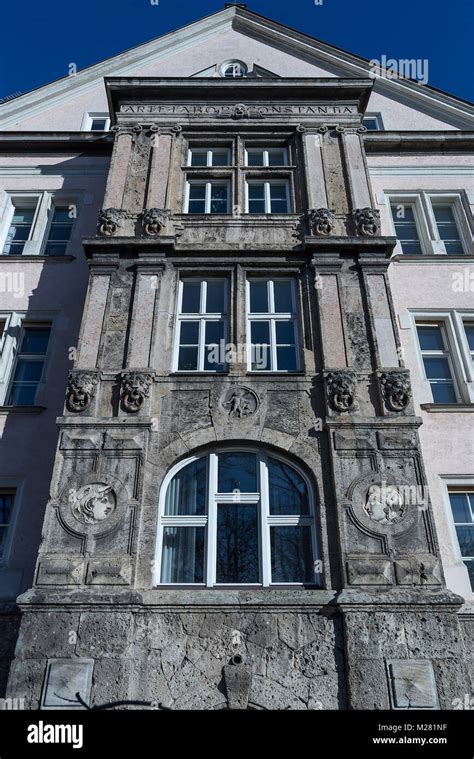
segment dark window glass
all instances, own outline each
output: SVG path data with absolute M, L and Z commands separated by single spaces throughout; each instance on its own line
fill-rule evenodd
M 237 491 L 244 493 L 255 493 L 258 491 L 257 468 L 257 459 L 255 454 L 242 452 L 230 452 L 226 453 L 221 453 L 218 458 L 218 493 L 231 493 Z
M 280 281 L 276 280 L 274 284 L 275 313 L 290 313 L 293 311 L 292 294 L 292 289 L 291 282 L 287 281 Z
M 265 190 L 264 183 L 259 184 L 255 183 L 248 183 L 248 194 L 249 202 L 248 207 L 249 213 L 258 213 L 262 214 L 265 213 Z
M 205 527 L 182 526 L 184 527 L 163 527 L 163 550 L 161 574 L 163 584 L 179 583 L 183 584 L 190 583 L 204 583 Z
M 183 282 L 183 292 L 181 313 L 188 314 L 200 313 L 201 286 L 201 282 Z
M 270 514 L 275 515 L 304 515 L 309 513 L 309 506 L 307 488 L 303 479 L 294 469 L 276 459 L 268 458 L 269 490 Z
M 433 210 L 437 225 L 439 235 L 444 242 L 447 254 L 456 255 L 465 253 L 464 252 L 452 205 L 433 205 Z
M 206 313 L 219 314 L 225 314 L 225 293 L 226 283 L 219 281 L 215 281 L 209 280 L 207 283 L 207 294 Z
M 259 582 L 259 550 L 257 505 L 253 504 L 218 504 L 217 525 L 217 562 L 216 581 L 220 584 L 251 584 Z
M 411 205 L 402 203 L 392 203 L 391 209 L 397 237 L 399 240 L 404 254 L 419 255 L 423 253 L 422 249 L 415 218 L 414 207 Z
M 207 481 L 207 458 L 203 457 L 193 462 L 177 473 L 169 485 L 166 498 L 165 511 L 165 515 L 173 516 L 180 515 L 202 515 L 206 513 L 207 509 L 206 495 Z
M 22 255 L 25 243 L 29 238 L 36 209 L 36 204 L 28 207 L 19 207 L 15 208 L 11 223 L 7 235 L 3 251 L 4 255 Z
M 420 345 L 422 351 L 441 351 L 445 350 L 441 329 L 437 324 L 432 326 L 417 326 L 417 332 L 419 337 Z
M 250 313 L 269 313 L 268 294 L 268 285 L 266 281 L 257 281 L 250 281 Z
M 74 219 L 71 215 L 72 208 L 67 207 L 55 207 L 46 245 L 44 251 L 45 255 L 63 255 L 66 251 L 67 245 L 72 233 Z
M 270 527 L 271 541 L 272 583 L 315 583 L 311 541 L 311 528 L 306 526 L 274 526 Z

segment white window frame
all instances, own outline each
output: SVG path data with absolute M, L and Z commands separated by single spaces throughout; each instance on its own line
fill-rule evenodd
M 455 561 L 460 564 L 464 564 L 464 558 L 462 555 L 456 530 L 456 526 L 449 497 L 450 491 L 456 490 L 460 491 L 469 492 L 474 491 L 474 475 L 442 475 L 440 478 L 443 485 L 443 499 L 445 511 L 449 528 L 450 537 Z M 461 589 L 458 591 L 465 596 L 469 597 L 474 595 L 474 591 L 471 587 L 470 580 L 468 576 L 468 572 L 466 567 L 467 594 Z
M 188 150 L 187 166 L 190 168 L 199 170 L 200 169 L 210 168 L 225 169 L 231 166 L 231 149 L 227 147 L 220 148 L 215 146 L 211 148 L 203 147 L 190 147 Z M 204 166 L 192 166 L 192 153 L 207 154 L 206 165 Z M 226 153 L 228 157 L 228 164 L 220 165 L 213 165 L 213 156 L 214 152 Z
M 224 326 L 224 342 L 228 343 L 229 317 L 229 280 L 224 277 L 209 278 L 205 279 L 201 277 L 184 277 L 179 281 L 178 290 L 177 311 L 173 353 L 173 373 L 201 373 L 213 375 L 225 375 L 227 371 L 204 370 L 205 348 L 205 327 L 207 322 L 222 322 Z M 181 326 L 182 322 L 192 322 L 199 321 L 198 366 L 197 370 L 179 370 L 179 355 Z M 224 283 L 224 314 L 204 313 L 207 295 L 207 285 L 209 281 Z M 201 287 L 200 298 L 200 312 L 196 314 L 182 314 L 183 289 L 186 282 L 200 283 Z
M 0 406 L 4 406 L 9 397 L 17 362 L 17 358 L 24 331 L 24 325 L 49 323 L 51 329 L 47 352 L 45 356 L 42 376 L 37 388 L 37 397 L 41 393 L 48 380 L 49 367 L 53 349 L 53 343 L 55 335 L 57 316 L 56 312 L 20 311 L 22 312 L 0 312 L 0 317 L 6 320 L 5 332 L 0 352 Z
M 22 494 L 24 486 L 24 482 L 23 478 L 7 476 L 2 476 L 0 479 L 0 490 L 15 490 L 15 496 L 11 518 L 7 528 L 3 551 L 0 555 L 0 570 L 7 568 L 10 560 L 17 527 L 19 520 L 19 516 L 22 500 Z
M 15 353 L 12 364 L 10 379 L 7 388 L 7 392 L 5 396 L 5 401 L 8 401 L 12 390 L 16 371 L 20 359 L 27 357 L 27 360 L 31 360 L 39 362 L 41 361 L 43 366 L 40 379 L 37 385 L 35 393 L 35 401 L 32 406 L 38 405 L 37 400 L 38 393 L 42 385 L 44 385 L 46 377 L 46 366 L 47 358 L 50 353 L 50 348 L 52 336 L 53 326 L 52 322 L 48 320 L 31 320 L 27 318 L 22 320 L 21 328 L 16 347 Z M 47 348 L 45 354 L 29 354 L 21 352 L 22 343 L 26 329 L 37 326 L 39 328 L 48 325 L 50 332 Z M 10 404 L 12 408 L 17 406 Z
M 414 215 L 422 250 L 422 255 L 438 255 L 445 256 L 451 261 L 456 260 L 456 255 L 448 254 L 439 234 L 437 225 L 433 210 L 433 205 L 450 205 L 453 209 L 455 219 L 464 252 L 458 256 L 474 253 L 474 246 L 472 234 L 462 200 L 461 193 L 440 191 L 423 191 L 411 193 L 396 191 L 384 191 L 388 212 L 391 234 L 396 237 L 395 225 L 391 211 L 391 205 L 414 205 Z M 401 243 L 398 239 L 393 255 L 403 256 L 404 260 L 417 259 L 417 255 L 403 254 Z
M 11 256 L 3 253 L 7 237 L 13 218 L 15 208 L 26 202 L 36 202 L 36 208 L 28 240 L 25 245 L 22 253 L 14 258 L 20 258 L 28 256 L 44 256 L 44 252 L 50 231 L 55 205 L 62 206 L 75 206 L 76 210 L 72 231 L 64 254 L 59 255 L 64 256 L 69 255 L 69 250 L 77 229 L 77 220 L 79 213 L 79 198 L 59 191 L 40 190 L 35 192 L 15 191 L 7 191 L 3 211 L 3 215 L 0 221 L 0 261 L 6 260 Z
M 106 125 L 104 130 L 94 130 L 96 134 L 105 133 L 110 130 L 111 119 L 108 112 L 85 112 L 83 116 L 81 127 L 81 131 L 90 132 L 92 131 L 92 124 L 94 119 L 106 119 Z
M 265 209 L 263 213 L 269 215 L 284 215 L 292 213 L 292 208 L 289 184 L 289 179 L 270 179 L 264 178 L 260 179 L 254 178 L 246 178 L 245 185 L 245 201 L 246 213 L 257 216 L 259 215 L 249 211 L 249 185 L 254 184 L 264 184 L 264 195 Z M 279 212 L 272 212 L 271 207 L 271 197 L 270 186 L 273 184 L 284 184 L 286 189 L 286 193 L 287 211 L 282 214 Z
M 217 508 L 219 504 L 236 503 L 236 493 L 219 494 L 217 490 L 218 474 L 218 456 L 223 453 L 254 453 L 257 457 L 257 469 L 260 492 L 239 494 L 239 502 L 257 506 L 258 514 L 260 582 L 249 584 L 235 583 L 230 587 L 267 587 L 287 585 L 293 587 L 305 587 L 304 583 L 271 583 L 271 544 L 270 527 L 275 526 L 310 526 L 313 563 L 315 568 L 315 586 L 322 587 L 322 573 L 316 571 L 320 564 L 317 528 L 315 493 L 310 480 L 297 465 L 272 452 L 267 453 L 253 446 L 229 446 L 218 448 L 205 456 L 209 458 L 207 488 L 207 514 L 200 516 L 165 516 L 167 490 L 174 477 L 180 470 L 202 457 L 194 456 L 186 459 L 173 467 L 165 477 L 160 490 L 158 528 L 155 558 L 154 586 L 161 586 L 161 570 L 164 527 L 202 527 L 207 528 L 205 543 L 205 583 L 172 584 L 173 587 L 229 587 L 229 584 L 216 584 L 217 547 Z M 308 490 L 310 514 L 306 515 L 286 516 L 269 515 L 268 473 L 267 462 L 269 457 L 275 459 L 294 469 L 303 479 Z
M 221 214 L 212 214 L 210 210 L 211 206 L 211 189 L 212 185 L 226 185 L 227 189 L 227 208 L 225 213 L 229 215 L 231 208 L 231 181 L 228 179 L 219 179 L 215 178 L 211 179 L 192 179 L 188 178 L 186 181 L 185 202 L 185 213 L 188 214 L 201 216 L 203 215 L 218 216 Z M 204 214 L 197 214 L 189 211 L 190 191 L 190 187 L 194 184 L 206 184 L 205 209 Z
M 280 169 L 289 165 L 288 148 L 286 147 L 261 148 L 257 147 L 249 147 L 245 149 L 245 162 L 246 168 L 255 169 L 263 168 Z M 284 163 L 276 166 L 270 166 L 269 159 L 270 153 L 274 153 L 277 152 L 283 152 L 284 156 Z M 249 153 L 263 153 L 263 164 L 256 166 L 249 166 Z
M 461 404 L 467 404 L 474 403 L 474 372 L 464 331 L 463 321 L 474 321 L 474 312 L 447 310 L 441 311 L 429 310 L 410 311 L 420 374 L 429 385 L 430 383 L 426 376 L 422 353 L 417 332 L 417 326 L 425 324 L 436 324 L 441 325 L 449 364 L 453 379 L 457 402 Z
M 291 374 L 301 371 L 300 337 L 299 332 L 300 328 L 298 316 L 296 282 L 294 277 L 255 277 L 247 277 L 246 286 L 246 294 L 247 368 L 248 372 L 257 375 L 269 373 L 276 374 Z M 291 321 L 294 327 L 295 337 L 296 369 L 293 371 L 276 369 L 277 364 L 276 321 Z M 252 352 L 251 323 L 255 321 L 261 321 L 270 322 L 270 346 L 271 368 L 263 370 L 252 370 Z M 269 313 L 250 313 L 250 283 L 256 281 L 267 283 L 268 301 L 270 309 Z M 290 282 L 292 298 L 292 313 L 279 313 L 275 312 L 274 282 Z

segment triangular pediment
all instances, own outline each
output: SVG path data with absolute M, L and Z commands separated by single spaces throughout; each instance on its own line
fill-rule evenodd
M 248 69 L 248 76 L 254 78 L 367 77 L 370 72 L 369 61 L 282 25 L 242 7 L 236 6 L 226 8 L 191 24 L 80 71 L 73 76 L 65 77 L 0 105 L 0 130 L 43 131 L 80 131 L 84 113 L 102 113 L 108 111 L 104 83 L 104 77 L 219 77 L 223 62 L 234 59 L 243 61 Z M 412 81 L 376 78 L 368 112 L 382 112 L 385 129 L 472 129 L 472 108 L 463 100 Z

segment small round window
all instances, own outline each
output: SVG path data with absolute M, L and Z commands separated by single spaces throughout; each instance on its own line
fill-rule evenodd
M 221 75 L 225 78 L 242 78 L 247 76 L 248 71 L 248 67 L 244 62 L 235 60 L 225 62 L 221 66 Z

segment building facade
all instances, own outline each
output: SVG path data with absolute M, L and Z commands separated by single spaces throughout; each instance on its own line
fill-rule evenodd
M 4 310 L 3 491 L 4 678 L 16 643 L 6 694 L 26 698 L 29 708 L 59 709 L 137 698 L 157 708 L 355 709 L 449 709 L 471 692 L 473 513 L 473 386 L 472 110 L 460 100 L 405 80 L 373 79 L 369 63 L 235 6 L 125 54 L 5 104 L 1 123 L 4 280 L 11 283 Z

